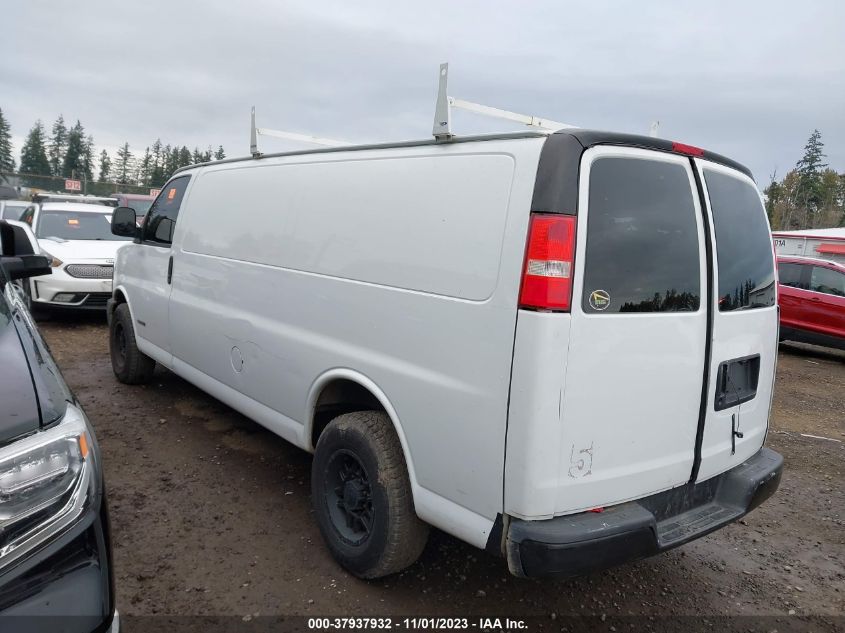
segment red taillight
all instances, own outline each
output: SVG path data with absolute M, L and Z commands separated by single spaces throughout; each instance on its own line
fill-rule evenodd
M 681 153 L 692 156 L 703 156 L 705 151 L 701 148 L 677 142 L 673 142 L 672 145 L 673 151 L 676 152 Z
M 570 310 L 575 243 L 576 217 L 566 215 L 532 214 L 529 227 L 528 242 L 519 302 L 520 308 L 528 308 L 563 311 Z

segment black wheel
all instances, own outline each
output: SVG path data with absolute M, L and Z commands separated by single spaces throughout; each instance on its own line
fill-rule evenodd
M 409 479 L 400 443 L 388 416 L 382 412 L 365 411 L 339 415 L 324 430 L 318 441 L 312 466 L 312 501 L 320 530 L 331 553 L 342 566 L 360 578 L 377 578 L 398 572 L 415 562 L 424 548 L 428 534 L 428 526 L 415 515 Z
M 155 361 L 142 353 L 137 347 L 131 316 L 128 305 L 124 303 L 117 305 L 112 318 L 110 328 L 110 352 L 113 370 L 118 380 L 126 384 L 142 384 L 148 382 L 152 376 L 155 368 Z

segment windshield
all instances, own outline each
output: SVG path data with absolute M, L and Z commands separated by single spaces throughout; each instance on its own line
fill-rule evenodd
M 111 216 L 101 213 L 46 210 L 40 214 L 35 233 L 37 238 L 57 238 L 67 240 L 99 240 L 120 241 L 131 240 L 131 238 L 115 236 L 111 232 Z

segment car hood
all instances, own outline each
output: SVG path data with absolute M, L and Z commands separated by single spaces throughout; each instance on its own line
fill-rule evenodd
M 46 251 L 55 257 L 63 261 L 84 260 L 97 260 L 114 259 L 119 248 L 127 243 L 126 241 L 96 240 L 60 240 L 48 238 L 39 238 L 38 242 L 41 249 Z
M 38 430 L 40 426 L 40 417 L 39 406 L 29 364 L 16 328 L 9 314 L 0 310 L 0 404 L 0 445 L 21 435 Z

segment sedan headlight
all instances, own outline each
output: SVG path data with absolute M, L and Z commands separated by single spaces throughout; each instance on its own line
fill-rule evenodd
M 59 535 L 76 522 L 87 508 L 97 485 L 95 457 L 90 433 L 82 411 L 69 404 L 63 419 L 53 427 L 12 443 L 0 450 L 0 566 Z
M 40 254 L 46 257 L 50 260 L 50 267 L 60 267 L 64 262 L 60 260 L 46 251 L 42 249 Z

